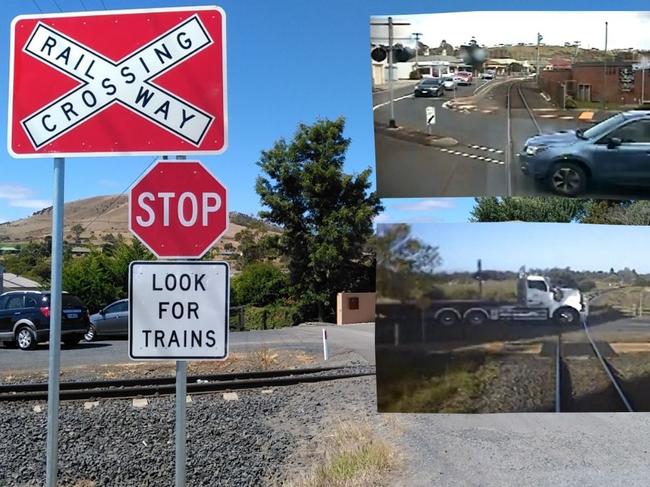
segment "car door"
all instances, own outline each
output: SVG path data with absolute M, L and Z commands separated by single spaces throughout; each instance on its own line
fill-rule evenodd
M 12 323 L 11 321 L 12 311 L 6 309 L 7 298 L 11 295 L 0 296 L 0 334 L 12 332 Z
M 650 120 L 646 119 L 633 120 L 615 129 L 598 141 L 593 148 L 596 167 L 603 181 L 620 184 L 645 185 L 650 185 Z M 611 146 L 608 142 L 614 138 L 620 139 L 620 145 Z
M 546 303 L 548 294 L 548 290 L 545 282 L 540 280 L 527 280 L 527 307 L 543 307 Z
M 124 323 L 127 314 L 127 304 L 125 300 L 112 304 L 105 309 L 104 324 L 102 332 L 108 335 L 117 335 L 124 334 L 127 332 L 126 325 Z
M 19 320 L 24 313 L 24 293 L 11 293 L 6 296 L 6 301 L 4 301 L 0 316 L 0 320 L 2 323 L 2 331 L 13 331 L 13 326 L 15 322 Z

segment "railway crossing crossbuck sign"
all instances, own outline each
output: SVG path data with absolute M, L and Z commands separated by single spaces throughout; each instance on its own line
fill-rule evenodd
M 181 154 L 222 152 L 226 146 L 225 19 L 224 12 L 216 7 L 198 7 L 85 13 L 17 17 L 12 24 L 12 37 L 9 105 L 9 152 L 18 157 L 73 156 L 166 153 Z

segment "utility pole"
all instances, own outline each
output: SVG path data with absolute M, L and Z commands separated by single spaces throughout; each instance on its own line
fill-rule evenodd
M 539 89 L 540 64 L 540 43 L 543 38 L 543 37 L 538 31 L 537 36 L 537 49 L 536 70 L 536 82 Z
M 605 110 L 607 106 L 607 54 L 608 32 L 608 23 L 606 20 L 605 25 L 605 46 L 603 62 L 603 97 L 602 106 Z
M 388 26 L 388 39 L 389 43 L 388 54 L 389 84 L 390 115 L 389 124 L 389 128 L 397 128 L 394 111 L 394 100 L 393 77 L 393 65 L 394 55 L 393 40 L 394 42 L 393 28 L 395 25 L 402 26 L 410 25 L 410 23 L 394 23 L 392 17 L 388 17 L 387 23 L 377 23 L 371 22 L 371 25 L 378 26 Z
M 412 33 L 413 37 L 414 35 L 416 40 L 415 51 L 415 62 L 416 70 L 419 66 L 418 59 L 419 52 L 418 54 L 419 48 L 419 41 L 420 37 L 424 34 L 417 32 L 416 33 Z

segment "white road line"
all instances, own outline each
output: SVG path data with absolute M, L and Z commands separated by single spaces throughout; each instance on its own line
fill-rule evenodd
M 469 156 L 469 157 L 473 159 L 478 157 L 477 155 L 473 154 Z
M 392 101 L 395 102 L 408 98 L 413 98 L 413 94 L 409 94 L 398 98 L 396 98 Z M 390 104 L 390 101 L 389 101 L 377 105 L 373 107 L 373 111 L 374 111 L 379 108 Z

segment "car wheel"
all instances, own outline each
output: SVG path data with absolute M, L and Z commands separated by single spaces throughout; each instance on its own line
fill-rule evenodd
M 457 314 L 450 310 L 445 310 L 440 313 L 437 317 L 439 323 L 445 326 L 451 326 L 456 325 L 459 321 Z
M 549 183 L 552 190 L 556 193 L 565 196 L 574 196 L 584 192 L 587 184 L 587 176 L 583 168 L 574 163 L 568 162 L 563 162 L 555 165 L 549 177 Z
M 555 322 L 559 325 L 565 326 L 578 324 L 580 320 L 580 316 L 577 310 L 569 307 L 564 307 L 559 309 L 555 312 L 554 317 Z
M 22 350 L 30 350 L 35 348 L 36 344 L 36 339 L 34 335 L 30 329 L 26 326 L 22 326 L 17 330 L 15 340 L 17 346 Z
M 82 337 L 81 335 L 75 335 L 77 334 L 73 335 L 66 335 L 62 337 L 62 342 L 67 346 L 73 346 L 77 344 L 78 344 Z
M 87 331 L 84 335 L 84 340 L 88 342 L 91 342 L 97 339 L 97 331 L 95 326 L 91 325 L 90 324 Z

